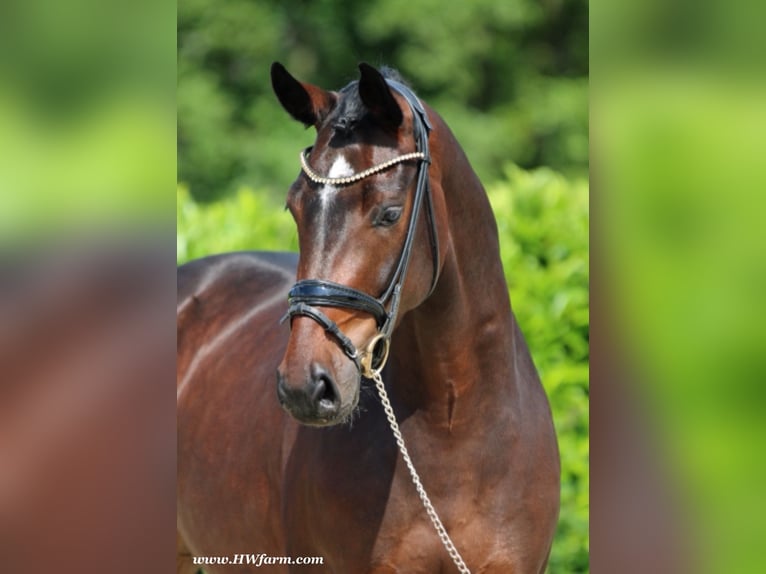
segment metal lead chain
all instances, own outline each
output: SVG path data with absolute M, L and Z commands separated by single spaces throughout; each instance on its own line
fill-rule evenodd
M 461 574 L 471 574 L 469 570 L 448 534 L 436 512 L 424 488 L 407 450 L 405 444 L 379 371 L 372 374 L 372 376 L 388 421 L 399 449 L 410 473 L 413 482 L 424 507 L 442 543 Z

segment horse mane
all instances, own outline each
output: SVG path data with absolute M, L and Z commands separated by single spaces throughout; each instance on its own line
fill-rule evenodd
M 399 71 L 394 68 L 387 66 L 382 66 L 378 69 L 384 77 L 384 78 L 393 80 L 398 82 L 409 86 L 408 84 Z

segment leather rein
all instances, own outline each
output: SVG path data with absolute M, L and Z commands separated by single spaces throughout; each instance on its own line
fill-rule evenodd
M 428 136 L 432 128 L 422 103 L 408 87 L 396 81 L 387 79 L 387 84 L 405 98 L 413 113 L 413 133 L 417 148 L 416 152 L 403 155 L 348 177 L 338 178 L 321 177 L 312 170 L 308 163 L 309 148 L 302 152 L 300 158 L 303 173 L 313 182 L 325 185 L 348 185 L 386 170 L 401 162 L 419 160 L 416 188 L 406 236 L 398 262 L 387 287 L 380 296 L 375 297 L 354 288 L 322 279 L 306 279 L 296 282 L 288 294 L 288 309 L 285 319 L 300 315 L 309 317 L 318 323 L 335 338 L 344 352 L 355 364 L 364 377 L 371 378 L 382 370 L 387 360 L 391 336 L 395 326 L 399 308 L 402 287 L 406 278 L 421 208 L 425 203 L 433 261 L 433 273 L 429 296 L 435 287 L 439 273 L 439 246 L 428 174 L 430 160 Z M 377 324 L 377 333 L 360 352 L 353 343 L 328 316 L 317 307 L 345 308 L 364 312 L 373 316 Z

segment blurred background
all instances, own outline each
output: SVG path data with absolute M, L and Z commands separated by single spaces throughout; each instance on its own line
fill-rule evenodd
M 125 3 L 114 0 L 5 0 L 0 3 L 0 562 L 5 573 L 28 574 L 173 572 L 175 560 L 175 267 L 174 246 L 176 10 L 174 2 L 147 0 Z
M 588 572 L 589 457 L 588 166 L 588 5 L 584 0 L 482 0 L 449 4 L 428 0 L 247 1 L 180 0 L 178 7 L 178 139 L 177 256 L 179 262 L 213 253 L 243 249 L 298 250 L 294 221 L 283 209 L 286 191 L 299 172 L 298 151 L 312 143 L 316 132 L 292 120 L 279 105 L 270 86 L 269 66 L 280 60 L 298 80 L 337 90 L 358 77 L 358 62 L 396 67 L 419 95 L 446 119 L 487 189 L 500 230 L 502 257 L 513 305 L 552 404 L 562 458 L 562 515 L 547 572 L 563 574 Z
M 748 0 L 689 2 L 628 1 L 619 3 L 597 0 L 591 3 L 591 142 L 593 236 L 591 433 L 592 531 L 591 559 L 594 572 L 688 572 L 733 574 L 763 571 L 764 516 L 766 512 L 766 415 L 766 299 L 766 74 L 765 4 Z
M 172 199 L 166 190 L 174 188 L 175 93 L 174 4 L 144 0 L 125 6 L 116 1 L 76 0 L 64 3 L 52 0 L 6 0 L 0 8 L 0 247 L 33 238 L 60 237 L 81 228 L 147 225 L 164 214 L 171 225 Z

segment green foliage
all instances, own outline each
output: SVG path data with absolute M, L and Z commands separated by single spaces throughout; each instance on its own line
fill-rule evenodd
M 588 185 L 586 181 L 569 181 L 546 167 L 527 172 L 514 166 L 506 169 L 506 179 L 488 186 L 488 193 L 495 213 L 501 240 L 501 255 L 515 314 L 528 343 L 550 401 L 558 436 L 562 468 L 561 509 L 558 532 L 550 559 L 549 573 L 588 572 L 589 512 L 589 275 L 588 234 L 589 224 Z
M 267 250 L 297 251 L 297 233 L 292 219 L 264 193 L 242 188 L 234 195 L 214 203 L 200 204 L 194 201 L 186 187 L 177 186 L 177 259 L 179 263 L 212 254 L 250 249 Z
M 589 571 L 588 550 L 589 479 L 588 475 L 589 445 L 588 398 L 589 394 L 588 229 L 588 183 L 584 180 L 569 180 L 547 168 L 526 171 L 513 166 L 505 168 L 503 179 L 488 186 L 488 194 L 494 210 L 500 234 L 501 254 L 515 313 L 527 340 L 550 400 L 559 441 L 562 469 L 561 509 L 559 526 L 548 569 L 551 574 L 569 574 Z M 213 204 L 199 205 L 181 185 L 177 193 L 178 262 L 216 252 L 249 249 L 297 250 L 297 235 L 291 218 L 267 192 L 242 189 L 235 195 Z
M 434 0 L 319 0 L 311 3 L 300 0 L 229 0 L 181 0 L 178 5 L 178 126 L 179 180 L 188 184 L 195 198 L 208 201 L 244 186 L 274 191 L 284 189 L 294 176 L 294 155 L 300 144 L 310 145 L 312 136 L 282 111 L 270 89 L 269 68 L 272 61 L 282 61 L 297 78 L 334 90 L 357 78 L 356 65 L 361 61 L 398 68 L 424 99 L 438 109 L 469 152 L 478 175 L 488 181 L 502 177 L 503 167 L 509 160 L 527 168 L 546 165 L 569 174 L 584 173 L 588 162 L 587 39 L 587 0 L 481 0 L 450 4 L 449 9 Z

